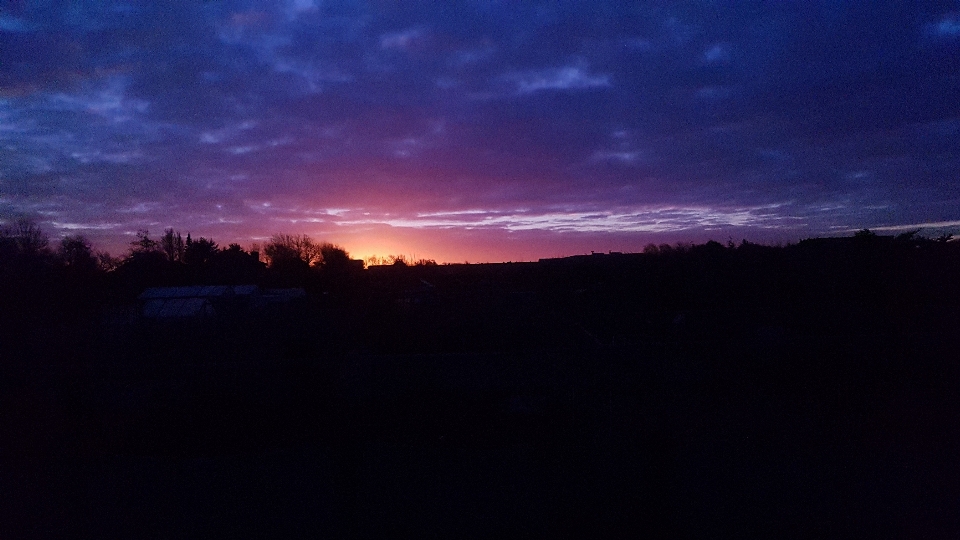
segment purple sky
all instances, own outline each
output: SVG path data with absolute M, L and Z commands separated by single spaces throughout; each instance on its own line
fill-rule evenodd
M 791 1 L 699 2 L 474 1 L 140 1 L 134 2 L 0 0 L 0 220 L 22 214 L 36 218 L 51 235 L 81 233 L 118 255 L 140 228 L 159 235 L 165 227 L 248 246 L 280 231 L 343 244 L 356 257 L 397 253 L 446 261 L 525 260 L 603 250 L 636 251 L 649 242 L 721 240 L 792 241 L 811 236 L 844 235 L 863 227 L 893 231 L 923 225 L 927 234 L 960 229 L 960 2 Z

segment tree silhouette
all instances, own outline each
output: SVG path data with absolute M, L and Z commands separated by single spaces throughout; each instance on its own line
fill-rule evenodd
M 92 272 L 98 268 L 98 262 L 92 251 L 89 241 L 83 235 L 73 235 L 62 238 L 57 253 L 60 260 L 66 267 L 78 272 Z
M 307 235 L 293 235 L 281 233 L 274 235 L 271 239 L 263 248 L 263 252 L 272 268 L 276 265 L 287 266 L 296 264 L 297 259 L 308 266 L 312 266 L 322 261 L 323 257 L 321 250 L 322 246 L 317 244 Z
M 139 229 L 136 234 L 136 239 L 130 243 L 131 255 L 138 253 L 148 253 L 157 251 L 159 247 L 158 241 L 152 240 L 149 236 L 149 231 L 145 229 Z
M 181 262 L 184 260 L 186 245 L 179 231 L 175 232 L 173 228 L 169 228 L 164 231 L 164 235 L 159 242 L 159 248 L 166 256 L 170 262 Z
M 46 253 L 49 243 L 49 237 L 44 233 L 36 222 L 28 218 L 21 216 L 15 220 L 11 226 L 0 229 L 0 237 L 5 238 L 7 243 L 21 256 L 32 257 L 38 256 Z
M 351 260 L 348 253 L 341 247 L 330 243 L 322 243 L 319 248 L 321 259 L 319 264 L 323 269 L 330 270 L 341 270 L 349 268 Z
M 109 252 L 99 251 L 95 255 L 98 268 L 102 271 L 107 272 L 115 270 L 122 262 L 122 258 L 111 256 Z
M 231 243 L 228 247 L 217 252 L 209 269 L 208 279 L 219 284 L 238 284 L 255 283 L 260 279 L 265 266 L 251 253 L 245 252 L 239 244 Z
M 218 252 L 218 244 L 211 239 L 207 239 L 201 236 L 198 240 L 192 240 L 188 234 L 187 240 L 184 250 L 183 262 L 190 266 L 197 267 L 207 265 L 214 259 Z

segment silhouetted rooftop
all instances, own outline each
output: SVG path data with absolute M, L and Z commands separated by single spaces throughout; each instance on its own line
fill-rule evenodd
M 147 301 L 143 308 L 143 316 L 149 318 L 184 318 L 210 316 L 214 314 L 214 310 L 212 304 L 206 298 L 172 298 L 168 299 L 152 299 Z
M 247 285 L 233 286 L 219 285 L 217 286 L 195 286 L 173 287 L 153 287 L 145 289 L 138 297 L 139 300 L 184 298 L 218 298 L 227 297 L 235 295 L 242 296 L 256 295 L 259 291 L 259 287 L 255 285 Z

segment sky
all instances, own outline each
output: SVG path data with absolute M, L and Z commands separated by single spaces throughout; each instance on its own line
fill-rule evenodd
M 862 228 L 892 231 L 923 227 L 925 232 L 960 231 L 960 1 L 565 1 L 199 1 L 0 0 L 0 220 L 31 216 L 53 237 L 82 233 L 98 247 L 121 255 L 140 228 L 157 237 L 166 227 L 248 247 L 278 233 L 301 234 L 342 245 L 355 257 L 397 254 L 448 262 L 515 261 L 602 251 L 639 251 L 646 243 L 720 241 L 792 242 L 806 237 L 845 235 Z

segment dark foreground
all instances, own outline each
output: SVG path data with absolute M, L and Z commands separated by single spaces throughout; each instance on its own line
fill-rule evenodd
M 41 319 L 8 342 L 0 391 L 0 538 L 417 537 L 778 537 L 950 538 L 960 530 L 957 494 L 960 336 L 954 259 L 916 266 L 820 266 L 798 255 L 789 260 L 770 255 L 746 263 L 706 256 L 671 266 L 646 262 L 399 270 L 343 285 L 349 296 L 314 294 L 302 311 L 196 324 L 136 321 L 119 325 L 99 319 Z

